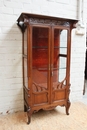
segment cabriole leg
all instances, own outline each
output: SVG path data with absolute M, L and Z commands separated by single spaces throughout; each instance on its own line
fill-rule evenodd
M 66 110 L 66 114 L 69 115 L 69 109 L 71 104 L 69 100 L 67 101 Z
M 30 124 L 31 120 L 32 110 L 31 112 L 30 106 L 27 110 L 28 120 L 27 124 Z
M 32 117 L 28 116 L 28 120 L 27 124 L 30 124 L 31 120 L 31 118 Z

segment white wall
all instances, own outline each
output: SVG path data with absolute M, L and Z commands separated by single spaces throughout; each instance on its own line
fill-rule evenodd
M 20 29 L 16 26 L 16 21 L 19 16 L 21 12 L 35 13 L 60 17 L 75 19 L 77 18 L 77 1 L 79 0 L 0 0 L 0 114 L 4 114 L 13 112 L 21 110 L 23 110 L 23 98 L 22 79 L 22 37 Z M 83 83 L 84 79 L 84 67 L 85 59 L 84 61 L 85 53 L 84 55 L 85 49 L 85 35 L 83 36 L 75 35 L 75 29 L 72 34 L 72 43 L 71 72 L 71 82 L 72 86 L 71 87 L 71 100 L 75 100 L 82 96 Z
M 70 75 L 71 73 L 71 79 L 70 77 L 71 81 L 71 92 L 70 97 L 71 95 L 71 100 L 80 100 L 82 98 L 83 94 L 84 80 L 84 75 L 85 63 L 85 59 L 86 43 L 86 35 L 75 35 L 75 29 L 71 32 L 73 32 L 72 35 L 72 43 L 71 48 L 72 46 L 71 53 L 71 71 Z

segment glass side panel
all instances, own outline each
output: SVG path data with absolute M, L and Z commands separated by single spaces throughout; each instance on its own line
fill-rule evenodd
M 64 57 L 59 57 L 59 82 L 63 81 L 66 75 L 66 58 Z
M 27 69 L 27 60 L 28 59 L 24 58 L 24 86 L 28 88 L 28 82 Z
M 54 52 L 53 56 L 54 54 L 53 63 L 53 88 L 56 89 L 61 82 L 65 79 L 66 75 L 66 56 L 63 55 L 67 55 L 67 30 L 54 29 Z M 62 53 L 62 57 L 61 55 Z
M 24 33 L 24 54 L 27 55 L 27 28 Z
M 48 28 L 38 27 L 33 27 L 32 34 L 32 71 L 33 87 L 33 91 L 36 92 L 43 91 L 47 90 L 47 86 L 48 70 L 48 51 L 49 35 L 49 30 Z
M 60 54 L 67 54 L 67 30 L 61 30 L 60 35 Z
M 63 48 L 61 47 L 66 48 L 67 48 L 67 30 L 61 30 L 60 33 L 60 48 Z

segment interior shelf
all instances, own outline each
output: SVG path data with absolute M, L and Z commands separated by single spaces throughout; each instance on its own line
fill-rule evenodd
M 32 69 L 36 69 L 40 71 L 47 71 L 49 69 L 47 68 L 34 68 Z M 53 71 L 62 69 L 66 69 L 66 67 L 63 67 L 59 68 L 53 68 Z
M 45 48 L 45 49 L 49 47 L 45 46 L 40 46 L 42 47 L 38 46 L 34 46 L 31 48 L 36 49 L 41 49 Z M 68 47 L 53 47 L 56 49 L 63 48 L 63 49 Z

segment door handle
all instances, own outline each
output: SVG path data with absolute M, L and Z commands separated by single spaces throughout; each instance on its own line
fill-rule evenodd
M 53 78 L 53 64 L 51 64 L 51 75 Z
M 53 78 L 53 72 L 52 70 L 51 75 Z

